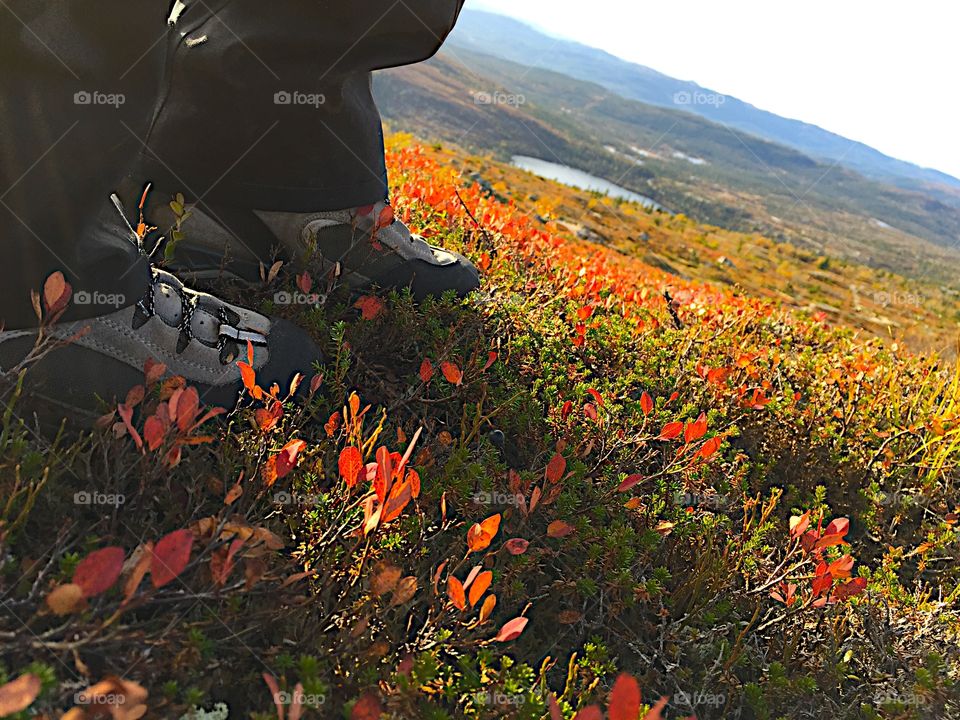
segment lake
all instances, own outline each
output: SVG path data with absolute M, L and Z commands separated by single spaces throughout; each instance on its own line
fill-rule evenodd
M 666 211 L 664 207 L 652 199 L 629 190 L 607 180 L 568 166 L 528 156 L 517 155 L 512 157 L 512 165 L 538 175 L 561 183 L 576 188 L 604 193 L 610 196 L 637 203 L 649 208 Z

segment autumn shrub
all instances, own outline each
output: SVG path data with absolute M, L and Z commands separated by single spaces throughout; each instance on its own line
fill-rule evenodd
M 301 403 L 291 399 L 292 388 L 261 387 L 248 359 L 241 359 L 246 389 L 237 409 L 207 410 L 185 384 L 154 364 L 96 434 L 44 444 L 9 406 L 0 440 L 5 503 L 0 518 L 3 668 L 20 697 L 48 717 L 76 704 L 75 718 L 148 706 L 157 717 L 179 717 L 224 701 L 232 717 L 559 718 L 820 718 L 946 718 L 958 712 L 957 413 L 960 382 L 948 367 L 767 302 L 681 279 L 531 221 L 440 162 L 442 155 L 398 137 L 388 153 L 397 215 L 422 234 L 471 254 L 484 272 L 483 288 L 464 303 L 447 296 L 416 306 L 405 293 L 356 297 L 335 288 L 323 307 L 287 309 L 325 348 L 323 367 L 303 368 Z M 277 286 L 313 287 L 329 281 L 276 268 L 252 291 L 267 311 Z M 120 507 L 76 506 L 70 499 L 89 490 L 125 498 Z M 131 699 L 105 708 L 84 701 L 88 691 Z

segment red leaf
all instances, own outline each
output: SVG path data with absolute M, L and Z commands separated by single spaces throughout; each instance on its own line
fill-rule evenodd
M 639 474 L 631 474 L 622 481 L 618 487 L 618 492 L 626 492 L 643 480 L 643 476 Z
M 705 414 L 701 413 L 696 422 L 686 424 L 684 430 L 684 439 L 686 443 L 692 443 L 701 438 L 706 434 L 707 428 L 707 420 Z
M 351 711 L 350 720 L 380 720 L 383 713 L 382 706 L 378 697 L 372 692 L 367 692 L 356 702 Z
M 73 574 L 72 582 L 81 588 L 85 598 L 93 597 L 107 591 L 112 587 L 119 577 L 123 568 L 125 553 L 122 547 L 111 546 L 90 553 L 77 565 Z
M 151 385 L 159 381 L 167 370 L 166 365 L 162 364 L 150 358 L 145 361 L 144 368 L 145 384 Z
M 661 431 L 658 439 L 663 440 L 671 440 L 680 436 L 684 429 L 684 424 L 681 422 L 670 422 L 665 425 Z
M 176 578 L 188 565 L 194 537 L 193 533 L 187 529 L 182 529 L 173 532 L 161 538 L 153 549 L 151 565 L 151 581 L 155 588 L 160 588 Z
M 792 516 L 789 521 L 790 533 L 790 538 L 796 538 L 805 533 L 810 523 L 810 511 L 808 511 L 799 516 Z
M 441 362 L 441 370 L 447 381 L 456 386 L 460 386 L 462 383 L 462 372 L 458 366 L 450 362 Z
M 528 549 L 529 543 L 526 539 L 520 538 L 512 538 L 505 543 L 504 546 L 511 555 L 521 555 Z
M 555 453 L 549 462 L 545 470 L 545 477 L 548 482 L 552 483 L 556 483 L 560 481 L 566 469 L 566 461 L 561 453 Z
M 589 705 L 579 710 L 574 717 L 573 720 L 603 720 L 603 713 L 599 706 L 595 705 Z
M 361 317 L 365 320 L 371 321 L 381 315 L 385 308 L 383 301 L 378 298 L 371 296 L 362 296 L 353 306 L 361 311 Z
M 824 531 L 824 535 L 838 535 L 842 537 L 846 535 L 849 529 L 849 519 L 845 518 L 837 518 L 830 522 Z
M 361 473 L 364 469 L 364 464 L 362 456 L 359 450 L 354 447 L 351 446 L 344 448 L 339 457 L 338 466 L 340 475 L 344 480 L 348 488 L 353 488 L 357 483 Z
M 662 711 L 666 706 L 669 699 L 667 696 L 663 696 L 658 700 L 644 716 L 643 720 L 662 720 Z M 688 718 L 687 720 L 692 720 L 692 718 Z
M 522 634 L 528 622 L 528 618 L 524 617 L 518 617 L 511 620 L 504 625 L 494 639 L 497 642 L 506 642 L 514 640 Z
M 592 403 L 586 403 L 583 407 L 583 411 L 585 416 L 592 421 L 596 421 L 598 418 L 598 414 L 596 406 Z
M 145 420 L 143 436 L 148 448 L 151 452 L 155 451 L 163 442 L 166 431 L 164 424 L 156 415 L 152 415 Z
M 425 358 L 422 363 L 419 370 L 419 377 L 424 384 L 429 383 L 433 376 L 434 370 L 432 363 L 428 358 Z
M 603 406 L 604 402 L 602 396 L 596 389 L 590 388 L 586 392 L 591 395 L 599 406 Z
M 483 368 L 484 372 L 490 368 L 498 358 L 498 353 L 489 350 L 488 354 L 488 358 Z
M 138 449 L 142 450 L 143 446 L 143 442 L 139 434 L 132 424 L 132 419 L 133 409 L 123 404 L 118 404 L 118 412 L 126 429 L 129 433 L 135 444 Z
M 572 401 L 567 400 L 563 405 L 561 411 L 561 417 L 562 421 L 566 421 L 571 413 L 573 406 Z
M 838 586 L 834 589 L 833 596 L 836 601 L 841 601 L 860 594 L 865 591 L 867 584 L 866 578 L 859 577 L 851 580 Z
M 234 557 L 244 544 L 244 539 L 236 539 L 231 542 L 228 547 L 222 547 L 215 553 L 211 556 L 210 565 L 211 575 L 213 580 L 216 585 L 222 587 L 226 582 L 234 566 Z
M 191 386 L 186 388 L 179 399 L 176 408 L 176 420 L 178 429 L 182 432 L 187 432 L 191 427 L 199 411 L 199 395 L 197 389 Z
M 299 453 L 306 447 L 306 443 L 302 440 L 291 440 L 285 445 L 275 457 L 275 465 L 277 478 L 283 478 L 291 472 L 297 465 Z
M 611 691 L 608 712 L 609 720 L 637 720 L 640 711 L 641 701 L 641 692 L 637 680 L 632 676 L 626 673 L 621 673 L 617 678 Z
M 648 416 L 652 412 L 654 408 L 654 404 L 652 398 L 647 392 L 643 392 L 640 400 L 641 408 L 643 412 L 644 416 Z

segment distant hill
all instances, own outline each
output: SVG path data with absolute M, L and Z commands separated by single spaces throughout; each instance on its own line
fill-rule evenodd
M 647 67 L 623 60 L 601 50 L 578 43 L 548 36 L 519 21 L 498 14 L 469 10 L 464 12 L 448 42 L 453 48 L 460 47 L 490 54 L 524 65 L 553 70 L 578 79 L 596 83 L 617 94 L 653 105 L 686 111 L 798 150 L 814 157 L 841 163 L 869 177 L 895 183 L 903 187 L 933 191 L 940 200 L 960 204 L 960 180 L 942 172 L 922 167 L 890 157 L 862 143 L 851 140 L 808 123 L 782 117 L 730 96 L 725 96 L 691 82 L 675 79 Z M 935 186 L 945 186 L 951 190 L 945 192 Z
M 461 48 L 446 49 L 429 62 L 375 74 L 377 104 L 395 128 L 508 159 L 512 154 L 530 155 L 584 170 L 621 185 L 698 220 L 744 232 L 759 232 L 770 238 L 912 276 L 939 277 L 952 285 L 959 261 L 953 248 L 960 237 L 960 209 L 923 193 L 868 179 L 855 171 L 813 158 L 792 148 L 729 129 L 693 114 L 627 99 L 596 84 Z

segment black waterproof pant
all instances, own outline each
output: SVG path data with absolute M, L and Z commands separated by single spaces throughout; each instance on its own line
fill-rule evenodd
M 0 252 L 0 316 L 7 330 L 36 325 L 29 292 L 40 289 L 49 273 L 60 269 L 76 291 L 122 296 L 128 304 L 139 300 L 147 284 L 147 265 L 128 240 L 83 232 L 125 175 L 195 200 L 247 208 L 298 211 L 342 209 L 381 201 L 387 194 L 380 118 L 371 94 L 370 71 L 420 61 L 435 53 L 456 21 L 464 0 L 185 0 L 171 8 L 168 0 L 0 0 Z M 71 317 L 94 316 L 105 310 L 92 304 L 71 306 Z

